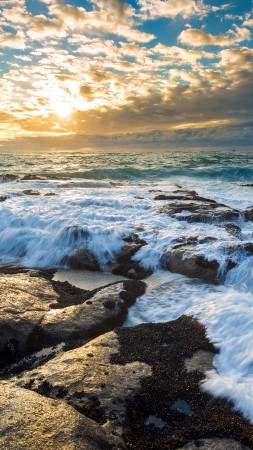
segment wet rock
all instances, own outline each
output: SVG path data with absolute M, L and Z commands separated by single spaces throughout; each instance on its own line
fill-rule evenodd
M 181 247 L 174 250 L 169 250 L 163 255 L 162 260 L 162 264 L 165 269 L 170 271 L 174 273 L 179 273 L 186 276 L 190 278 L 198 278 L 202 279 L 207 282 L 212 283 L 218 282 L 219 277 L 218 275 L 219 263 L 215 260 L 210 261 L 206 260 L 204 256 L 198 255 L 193 255 L 187 256 L 188 247 Z
M 238 220 L 241 214 L 240 212 L 229 207 L 223 204 L 217 203 L 216 201 L 199 196 L 195 191 L 188 191 L 184 193 L 184 191 L 180 191 L 182 195 L 157 196 L 155 200 L 169 200 L 171 202 L 160 208 L 159 212 L 167 214 L 172 217 L 192 223 L 196 222 L 217 223 L 222 223 L 224 222 Z
M 248 208 L 242 212 L 243 218 L 244 216 L 245 221 L 253 221 L 253 208 Z
M 3 195 L 0 195 L 0 202 L 3 202 L 10 198 L 10 196 L 6 195 L 7 196 Z
M 26 273 L 0 274 L 0 296 L 1 300 L 0 319 L 0 345 L 1 367 L 3 368 L 12 362 L 25 355 L 45 347 L 64 342 L 91 338 L 122 324 L 126 316 L 128 307 L 133 304 L 136 298 L 145 292 L 145 284 L 140 281 L 127 281 L 118 283 L 89 292 L 80 290 L 65 283 L 52 282 L 39 275 L 38 271 L 29 271 Z M 108 306 L 114 303 L 114 308 Z M 71 306 L 64 306 L 72 302 Z
M 4 183 L 7 182 L 11 182 L 16 180 L 19 179 L 19 176 L 14 174 L 7 174 L 9 173 L 2 175 L 0 177 L 0 182 Z
M 34 330 L 29 339 L 30 347 L 30 351 L 35 351 L 43 347 L 55 345 L 61 342 L 66 342 L 91 339 L 120 325 L 124 322 L 127 312 L 128 307 L 132 305 L 137 297 L 145 292 L 145 284 L 140 281 L 132 281 L 128 281 L 116 283 L 97 291 L 93 297 L 83 303 L 59 309 L 52 309 L 45 314 L 38 325 Z M 108 301 L 114 304 L 114 308 L 108 308 Z
M 213 362 L 213 355 L 214 357 L 213 352 L 200 350 L 193 354 L 194 355 L 190 358 L 186 358 L 185 363 L 185 368 L 187 373 L 189 373 L 195 371 L 199 371 L 203 373 L 207 372 L 206 371 L 214 369 Z
M 217 238 L 210 236 L 182 236 L 182 237 L 174 239 L 171 243 L 172 247 L 171 246 L 172 250 L 174 250 L 181 247 L 187 247 L 192 248 L 197 245 L 213 242 L 217 241 Z
M 210 439 L 206 438 L 208 439 L 201 439 L 193 441 L 192 441 L 188 443 L 182 447 L 179 447 L 178 450 L 232 450 L 250 450 L 250 448 L 243 445 L 237 441 L 232 439 L 222 439 L 218 438 Z
M 129 364 L 134 361 L 139 361 L 152 367 L 152 375 L 143 379 L 141 383 L 141 389 L 135 397 L 127 402 L 127 413 L 130 420 L 130 429 L 126 437 L 128 449 L 168 449 L 181 448 L 190 441 L 206 439 L 222 438 L 235 440 L 250 448 L 253 446 L 253 426 L 236 411 L 231 403 L 226 399 L 216 398 L 201 389 L 201 383 L 205 376 L 203 370 L 199 370 L 200 358 L 196 361 L 198 352 L 210 354 L 215 355 L 215 349 L 208 341 L 205 334 L 205 327 L 188 317 L 183 316 L 176 320 L 163 324 L 145 324 L 130 328 L 124 328 L 116 331 L 120 344 L 120 352 L 113 354 L 110 360 L 116 364 Z M 196 370 L 185 371 L 185 361 L 189 360 L 193 363 L 194 358 Z M 154 419 L 150 424 L 150 417 L 159 419 L 158 425 Z M 211 355 L 208 358 L 210 364 Z
M 69 450 L 73 449 L 84 450 L 109 450 L 111 446 L 105 433 L 102 428 L 93 421 L 83 416 L 73 408 L 62 401 L 49 399 L 42 396 L 34 392 L 12 386 L 5 382 L 1 382 L 0 387 L 0 407 L 1 411 L 0 420 L 0 448 L 8 450 L 40 450 L 44 449 L 51 450 Z
M 9 379 L 8 383 L 16 387 L 29 389 L 58 401 L 62 404 L 62 400 L 71 405 L 78 411 L 101 425 L 108 436 L 112 437 L 114 449 L 169 449 L 178 448 L 198 442 L 199 444 L 208 437 L 213 442 L 219 443 L 219 439 L 230 439 L 232 444 L 235 440 L 250 448 L 253 444 L 253 426 L 237 412 L 227 399 L 215 398 L 202 390 L 201 385 L 205 376 L 204 371 L 212 366 L 212 358 L 215 354 L 215 349 L 206 337 L 204 326 L 191 318 L 183 316 L 173 322 L 160 324 L 145 324 L 130 328 L 120 328 L 97 338 L 80 347 L 60 355 L 40 367 Z
M 234 236 L 238 238 L 241 238 L 241 228 L 237 225 L 230 223 L 223 225 L 227 232 Z
M 151 275 L 153 273 L 151 269 L 145 269 L 141 267 L 139 263 L 135 261 L 130 261 L 129 263 L 125 263 L 119 264 L 114 267 L 112 271 L 112 273 L 116 275 L 120 275 L 136 280 L 141 280 L 146 278 Z
M 38 175 L 34 174 L 28 174 L 24 175 L 21 179 L 22 181 L 37 180 L 45 180 L 45 177 L 42 177 Z
M 12 383 L 31 389 L 55 399 L 62 398 L 84 415 L 103 425 L 103 429 L 109 434 L 113 436 L 116 442 L 121 443 L 128 424 L 128 418 L 126 412 L 126 400 L 134 397 L 140 389 L 140 381 L 151 374 L 150 368 L 147 364 L 136 361 L 122 365 L 118 364 L 111 364 L 110 358 L 119 351 L 119 344 L 116 332 L 111 332 L 97 338 L 83 346 L 60 355 L 34 371 L 27 372 L 18 378 L 13 378 Z
M 24 191 L 23 189 L 23 194 L 33 196 L 39 196 L 40 194 L 40 192 L 36 190 L 30 189 L 25 189 Z
M 55 196 L 58 194 L 51 192 L 49 192 L 44 195 L 44 196 L 48 197 L 49 196 Z
M 112 269 L 113 274 L 125 276 L 129 278 L 139 280 L 143 279 L 152 274 L 152 270 L 147 270 L 140 266 L 140 262 L 131 260 L 132 258 L 143 246 L 147 244 L 145 240 L 139 238 L 137 234 L 133 234 L 123 239 L 125 243 L 122 249 L 118 255 L 117 254 L 116 260 L 113 264 Z
M 1 364 L 4 365 L 11 359 L 19 355 L 23 354 L 26 350 L 29 335 L 37 324 L 41 321 L 45 313 L 50 310 L 50 304 L 57 304 L 58 295 L 54 290 L 50 282 L 46 279 L 32 276 L 28 273 L 24 274 L 16 274 L 10 275 L 0 274 L 0 296 L 1 300 L 0 317 L 0 346 Z
M 234 244 L 230 244 L 227 249 L 229 254 L 233 254 L 232 255 L 236 254 L 240 254 L 243 252 L 245 252 L 252 256 L 253 252 L 253 243 L 249 242 L 242 242 L 244 243 Z
M 100 268 L 99 263 L 97 259 L 94 254 L 85 247 L 80 247 L 75 254 L 69 257 L 65 258 L 64 262 L 70 266 L 72 268 L 77 269 L 81 269 L 93 271 L 100 271 Z

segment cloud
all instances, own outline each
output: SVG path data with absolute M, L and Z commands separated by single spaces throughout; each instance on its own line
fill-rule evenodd
M 243 23 L 242 25 L 245 26 L 249 27 L 253 27 L 253 18 L 248 17 Z
M 90 34 L 95 33 L 104 34 L 108 33 L 123 37 L 137 42 L 148 42 L 156 37 L 152 34 L 141 31 L 135 28 L 134 15 L 134 10 L 128 3 L 118 0 L 92 0 L 92 4 L 96 7 L 92 11 L 88 11 L 84 8 L 63 3 L 61 0 L 40 0 L 48 5 L 49 13 L 55 16 L 63 22 L 64 26 L 68 31 L 73 30 Z
M 144 19 L 156 19 L 161 17 L 174 18 L 180 16 L 185 19 L 195 15 L 205 15 L 208 9 L 201 0 L 198 1 L 192 0 L 137 0 L 140 7 L 140 12 Z
M 224 68 L 228 70 L 228 71 L 237 72 L 239 67 L 240 71 L 246 71 L 253 72 L 253 49 L 247 47 L 243 47 L 239 49 L 226 49 L 221 51 L 219 57 L 220 55 L 220 60 L 217 64 L 217 67 Z
M 166 46 L 162 44 L 158 44 L 152 48 L 152 53 L 161 55 L 165 59 L 166 59 L 168 64 L 173 65 L 187 65 L 194 66 L 198 65 L 199 61 L 204 58 L 212 58 L 215 56 L 211 53 L 197 50 L 185 49 L 181 47 L 175 46 Z
M 8 32 L 4 32 L 4 31 L 0 29 L 0 44 L 3 48 L 18 49 L 22 50 L 26 48 L 26 42 L 24 33 L 21 31 L 17 31 L 17 33 L 15 34 Z
M 185 45 L 190 46 L 196 47 L 209 46 L 220 46 L 222 47 L 227 46 L 231 46 L 238 43 L 245 41 L 250 40 L 251 35 L 250 31 L 246 28 L 234 25 L 234 30 L 230 30 L 224 33 L 217 35 L 213 35 L 203 30 L 196 29 L 192 28 L 182 31 L 178 37 L 178 41 Z

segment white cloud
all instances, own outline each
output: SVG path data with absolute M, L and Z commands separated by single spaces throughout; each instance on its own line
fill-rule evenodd
M 199 47 L 212 45 L 213 46 L 220 46 L 222 47 L 227 46 L 231 46 L 238 43 L 245 41 L 250 40 L 251 35 L 250 31 L 246 28 L 234 25 L 234 29 L 218 35 L 213 35 L 203 30 L 196 29 L 192 28 L 182 31 L 178 37 L 178 41 L 187 46 Z
M 209 8 L 205 6 L 202 0 L 137 0 L 140 7 L 140 11 L 144 19 L 155 19 L 161 17 L 174 18 L 181 15 L 185 19 L 195 15 L 205 15 Z
M 21 50 L 25 49 L 26 46 L 25 41 L 25 36 L 23 32 L 21 31 L 17 31 L 17 33 L 13 34 L 9 32 L 4 32 L 4 31 L 0 29 L 0 45 L 4 48 L 20 49 Z

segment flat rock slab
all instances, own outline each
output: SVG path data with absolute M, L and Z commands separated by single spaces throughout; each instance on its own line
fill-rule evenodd
M 35 273 L 31 271 L 31 273 L 9 274 L 0 274 L 0 353 L 3 359 L 13 353 L 14 354 L 18 353 L 22 354 L 25 350 L 28 337 L 36 325 L 40 322 L 42 318 L 50 309 L 52 305 L 56 305 L 59 297 L 53 288 L 52 284 L 46 279 L 41 277 L 33 276 Z
M 34 392 L 24 389 L 11 386 L 3 381 L 0 385 L 0 448 L 3 450 L 45 450 L 106 450 L 111 448 L 109 443 L 103 430 L 99 425 L 80 414 L 70 406 L 63 402 L 46 398 Z
M 151 375 L 151 369 L 147 364 L 136 361 L 123 365 L 111 364 L 110 360 L 111 356 L 119 351 L 119 342 L 115 332 L 111 332 L 97 338 L 83 346 L 60 355 L 35 370 L 26 372 L 10 381 L 16 385 L 34 390 L 44 395 L 57 399 L 62 398 L 83 414 L 102 424 L 104 429 L 117 440 L 117 436 L 121 443 L 123 433 L 126 431 L 127 422 L 126 411 L 126 400 L 134 396 L 140 388 L 140 380 Z
M 8 380 L 12 385 L 29 389 L 49 397 L 63 400 L 73 406 L 81 413 L 99 423 L 114 442 L 115 448 L 142 449 L 179 449 L 188 443 L 208 439 L 232 439 L 249 448 L 253 448 L 253 426 L 237 412 L 233 409 L 233 405 L 226 399 L 216 398 L 203 391 L 200 386 L 205 377 L 205 371 L 212 368 L 212 358 L 215 354 L 215 349 L 206 337 L 203 325 L 189 317 L 183 316 L 176 320 L 163 324 L 145 324 L 132 328 L 121 328 L 94 339 L 83 346 L 60 355 L 40 367 Z
M 68 342 L 82 339 L 85 340 L 93 338 L 114 328 L 114 327 L 122 325 L 127 314 L 128 307 L 132 305 L 138 296 L 142 295 L 145 291 L 145 283 L 138 281 L 129 281 L 119 282 L 103 288 L 99 290 L 89 299 L 80 304 L 58 309 L 52 309 L 44 315 L 39 325 L 35 328 L 33 333 L 30 338 L 30 350 L 35 351 L 43 347 L 55 345 L 61 342 Z
M 237 210 L 231 208 L 226 205 L 218 203 L 214 200 L 202 197 L 193 191 L 181 191 L 176 195 L 160 195 L 155 197 L 154 200 L 166 200 L 167 204 L 160 208 L 159 212 L 164 213 L 179 220 L 183 220 L 191 223 L 198 222 L 214 223 L 217 224 L 224 223 L 230 221 L 238 220 L 242 214 Z
M 62 291 L 56 283 L 48 280 L 41 276 L 34 270 L 26 273 L 0 274 L 0 350 L 1 366 L 3 367 L 23 356 L 46 347 L 54 346 L 59 343 L 83 339 L 87 340 L 110 330 L 124 322 L 128 307 L 133 304 L 136 298 L 145 292 L 145 284 L 140 281 L 124 281 L 93 291 L 94 295 L 87 299 L 87 295 L 83 295 L 78 292 L 78 304 L 62 307 Z M 66 294 L 69 299 L 73 300 L 73 296 Z M 68 303 L 65 298 L 65 304 Z

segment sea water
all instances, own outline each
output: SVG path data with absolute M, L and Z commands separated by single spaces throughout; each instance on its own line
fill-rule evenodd
M 165 202 L 153 200 L 160 191 L 167 195 L 178 189 L 195 190 L 200 195 L 240 210 L 253 206 L 253 158 L 253 154 L 249 152 L 220 152 L 108 153 L 86 153 L 60 152 L 41 154 L 0 154 L 0 201 L 0 239 L 0 264 L 18 264 L 25 267 L 52 267 L 67 269 L 63 262 L 81 245 L 85 245 L 97 258 L 104 272 L 109 271 L 109 263 L 123 246 L 123 238 L 135 232 L 148 243 L 134 257 L 146 268 L 150 268 L 155 272 L 148 280 L 148 290 L 130 309 L 125 326 L 130 326 L 145 322 L 163 322 L 175 319 L 182 314 L 194 315 L 206 326 L 208 337 L 220 350 L 215 359 L 216 371 L 208 372 L 203 387 L 216 395 L 227 396 L 253 423 L 253 257 L 244 252 L 237 254 L 237 266 L 229 272 L 223 284 L 216 286 L 161 270 L 161 257 L 175 238 L 191 236 L 212 237 L 218 239 L 199 245 L 195 250 L 209 260 L 218 259 L 222 271 L 226 257 L 226 250 L 230 244 L 253 241 L 253 231 L 252 222 L 246 222 L 241 218 L 237 223 L 243 232 L 240 239 L 230 234 L 223 227 L 204 223 L 187 223 L 158 212 Z

